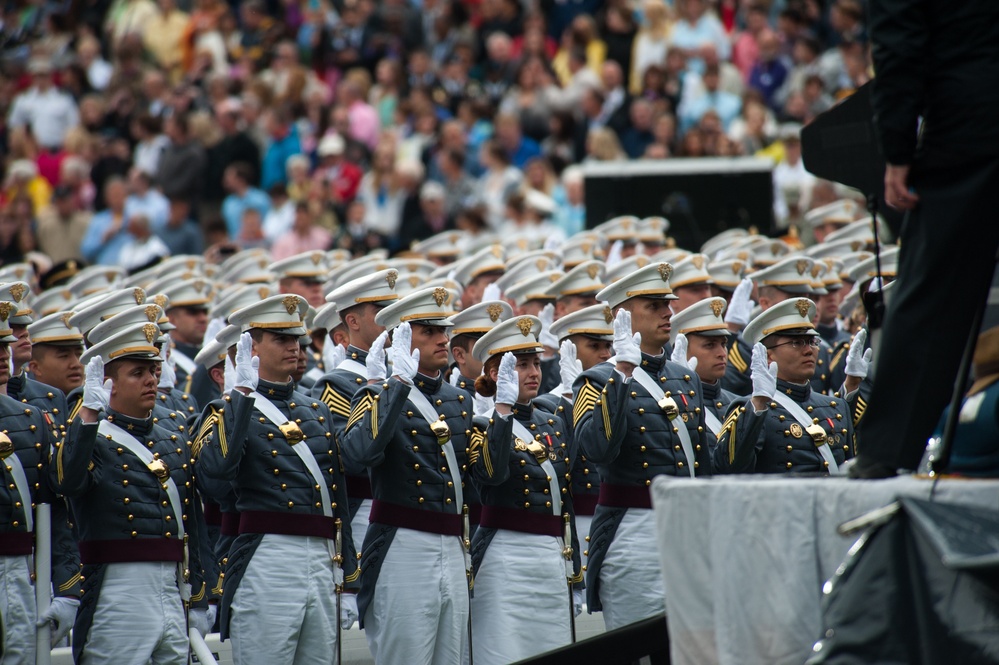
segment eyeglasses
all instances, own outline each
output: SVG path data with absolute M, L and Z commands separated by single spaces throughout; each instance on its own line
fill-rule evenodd
M 769 349 L 773 349 L 781 346 L 790 345 L 795 350 L 802 350 L 806 345 L 813 348 L 818 348 L 821 344 L 821 338 L 817 336 L 813 337 L 798 337 L 794 338 L 789 341 L 777 344 L 767 347 Z

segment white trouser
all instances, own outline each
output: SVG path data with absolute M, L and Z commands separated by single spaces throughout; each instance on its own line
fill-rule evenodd
M 581 560 L 581 570 L 585 571 L 588 564 L 588 555 L 589 543 L 587 539 L 589 536 L 593 515 L 576 515 L 575 520 L 576 530 Z
M 350 522 L 352 539 L 357 554 L 361 554 L 365 536 L 368 528 L 372 501 L 371 499 L 363 499 L 354 517 Z
M 472 600 L 473 662 L 477 665 L 502 665 L 527 658 L 571 643 L 570 611 L 565 562 L 560 541 L 556 537 L 515 532 L 501 529 L 497 531 L 486 552 L 477 572 Z
M 665 607 L 661 565 L 656 540 L 656 527 L 653 510 L 640 508 L 628 508 L 601 565 L 599 592 L 604 620 L 607 630 L 612 630 L 649 617 L 664 611 Z
M 291 665 L 332 665 L 336 647 L 336 603 L 333 571 L 327 538 L 266 534 L 250 559 L 232 601 L 230 619 L 230 634 L 234 664 Z
M 3 632 L 0 648 L 0 665 L 35 665 L 35 635 L 36 607 L 33 586 L 30 579 L 31 556 L 0 556 L 0 626 Z
M 111 664 L 122 665 L 169 664 L 186 665 L 189 647 L 189 640 L 183 605 L 178 584 L 178 564 L 173 562 L 108 563 L 93 619 L 82 657 L 83 665 Z
M 384 557 L 372 599 L 365 616 L 365 631 L 370 650 L 377 665 L 393 664 L 410 665 L 430 664 L 453 665 L 460 662 L 467 648 L 468 595 L 463 548 L 457 536 L 446 536 L 399 528 Z

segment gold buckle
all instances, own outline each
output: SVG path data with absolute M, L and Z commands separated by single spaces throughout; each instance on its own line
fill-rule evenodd
M 816 446 L 817 447 L 827 444 L 827 435 L 824 429 L 819 424 L 813 424 L 806 427 L 806 431 L 812 439 Z
M 279 426 L 279 429 L 290 445 L 294 445 L 304 440 L 305 436 L 298 424 L 289 421 Z
M 544 462 L 548 456 L 548 452 L 546 446 L 537 441 L 532 441 L 527 444 L 527 450 L 536 458 L 539 463 Z
M 168 479 L 170 471 L 168 465 L 160 459 L 156 459 L 147 464 L 147 468 L 162 482 Z
M 4 459 L 10 456 L 14 451 L 14 447 L 13 443 L 7 434 L 0 432 L 0 459 Z
M 671 397 L 665 396 L 658 402 L 658 405 L 665 414 L 669 420 L 673 420 L 679 416 L 679 410 L 677 404 Z
M 438 420 L 430 423 L 430 427 L 437 440 L 438 445 L 443 446 L 450 440 L 451 434 L 449 426 L 442 420 Z

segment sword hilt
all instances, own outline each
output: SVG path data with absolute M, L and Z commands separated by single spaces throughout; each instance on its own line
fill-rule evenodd
M 335 554 L 333 560 L 338 567 L 342 568 L 343 564 L 342 547 L 342 520 L 338 517 L 335 521 L 335 538 L 334 542 L 335 550 Z

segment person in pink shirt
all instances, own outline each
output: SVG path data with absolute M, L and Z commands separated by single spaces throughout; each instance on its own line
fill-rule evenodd
M 745 29 L 734 38 L 731 59 L 741 73 L 744 81 L 748 81 L 750 73 L 759 56 L 758 38 L 768 27 L 767 7 L 754 2 L 747 6 L 745 18 L 746 24 Z
M 373 150 L 378 142 L 381 128 L 377 110 L 365 101 L 363 90 L 357 82 L 348 78 L 339 84 L 338 89 L 337 101 L 347 107 L 349 119 L 349 133 L 351 138 L 366 145 Z
M 314 223 L 306 202 L 296 203 L 294 221 L 291 229 L 276 240 L 272 245 L 271 254 L 273 261 L 277 261 L 309 251 L 329 249 L 332 241 L 332 236 L 330 232 Z

